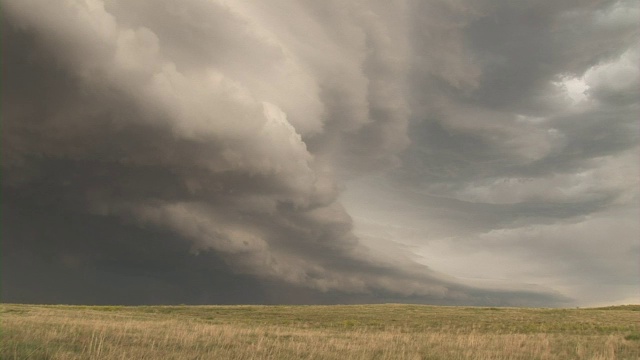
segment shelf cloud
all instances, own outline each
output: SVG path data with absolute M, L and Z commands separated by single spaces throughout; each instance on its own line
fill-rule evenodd
M 559 306 L 574 303 L 580 295 L 595 301 L 614 301 L 638 295 L 632 284 L 638 248 L 638 112 L 639 90 L 638 5 L 631 1 L 553 1 L 512 3 L 507 1 L 385 1 L 273 2 L 73 0 L 58 2 L 40 0 L 2 0 L 2 189 L 3 301 L 85 303 L 319 303 L 404 302 L 458 304 Z M 512 271 L 510 281 L 498 284 L 462 279 L 468 271 L 499 273 Z M 612 300 L 589 297 L 601 282 L 616 288 Z M 566 285 L 589 276 L 590 285 L 576 290 Z M 469 255 L 491 252 L 470 263 Z

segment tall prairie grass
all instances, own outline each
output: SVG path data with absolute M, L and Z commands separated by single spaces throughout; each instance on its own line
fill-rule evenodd
M 408 305 L 312 306 L 223 306 L 125 307 L 34 306 L 1 304 L 1 359 L 281 359 L 640 359 L 640 312 L 635 308 L 606 310 L 437 307 Z

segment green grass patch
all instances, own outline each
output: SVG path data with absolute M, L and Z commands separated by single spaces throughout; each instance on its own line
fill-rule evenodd
M 629 334 L 624 337 L 625 340 L 638 341 L 640 341 L 640 333 L 638 332 L 633 333 Z

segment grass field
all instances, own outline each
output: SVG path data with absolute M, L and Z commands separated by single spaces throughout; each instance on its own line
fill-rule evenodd
M 122 307 L 118 306 L 48 306 L 1 304 L 1 359 L 552 359 L 640 359 L 640 305 L 594 309 L 548 309 L 449 307 L 410 305 L 290 306 L 158 306 Z

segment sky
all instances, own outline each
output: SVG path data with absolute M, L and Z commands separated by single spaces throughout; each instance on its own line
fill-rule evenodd
M 360 0 L 302 1 L 149 0 L 0 0 L 2 35 L 2 302 L 89 304 L 262 304 L 415 303 L 454 305 L 566 307 L 640 303 L 640 42 L 640 5 L 637 1 L 579 0 Z

